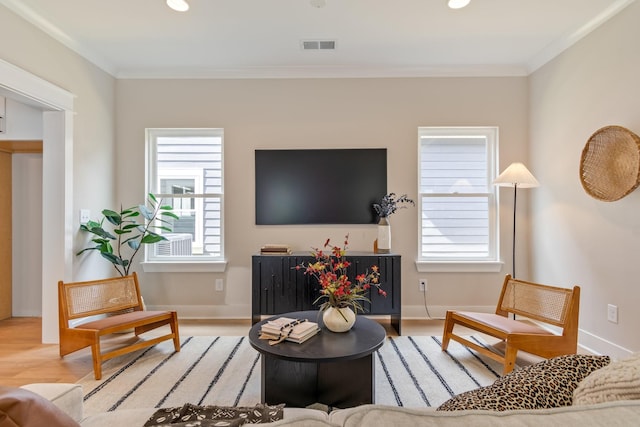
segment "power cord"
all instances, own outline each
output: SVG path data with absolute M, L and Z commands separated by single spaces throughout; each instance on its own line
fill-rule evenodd
M 423 295 L 424 306 L 427 316 L 428 319 L 433 320 L 445 320 L 445 318 L 443 317 L 436 318 L 431 316 L 431 314 L 430 314 L 427 302 L 427 298 L 426 293 L 427 293 L 426 286 L 425 286 L 422 291 Z

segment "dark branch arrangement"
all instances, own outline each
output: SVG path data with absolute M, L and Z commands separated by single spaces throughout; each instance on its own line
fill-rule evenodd
M 415 203 L 412 199 L 408 198 L 407 194 L 404 194 L 396 198 L 396 193 L 389 193 L 383 197 L 380 203 L 374 203 L 373 207 L 377 214 L 381 218 L 390 216 L 398 210 L 396 209 L 407 208 L 406 204 L 410 204 L 415 207 Z

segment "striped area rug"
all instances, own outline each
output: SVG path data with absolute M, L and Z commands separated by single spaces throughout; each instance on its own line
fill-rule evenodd
M 103 379 L 96 382 L 92 373 L 79 381 L 85 391 L 85 415 L 118 409 L 180 406 L 186 402 L 202 405 L 254 405 L 260 401 L 260 371 L 259 354 L 250 345 L 247 337 L 214 337 L 196 336 L 183 339 L 181 352 L 174 353 L 171 341 L 165 341 L 151 348 L 112 359 L 103 364 Z M 440 338 L 427 336 L 388 337 L 383 346 L 377 351 L 375 403 L 408 407 L 437 406 L 456 394 L 490 384 L 499 377 L 502 367 L 494 361 L 452 341 L 447 352 L 440 351 Z M 473 335 L 475 341 L 482 345 L 487 345 Z

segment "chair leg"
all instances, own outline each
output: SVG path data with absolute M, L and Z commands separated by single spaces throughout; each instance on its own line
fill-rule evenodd
M 454 327 L 454 323 L 451 316 L 451 312 L 447 311 L 444 327 L 442 345 L 441 347 L 443 351 L 446 351 L 448 347 L 451 335 Z
M 91 346 L 92 355 L 93 363 L 94 376 L 96 380 L 100 380 L 102 376 L 101 365 L 102 360 L 101 359 L 100 346 L 99 337 L 98 340 L 94 342 Z
M 180 340 L 179 335 L 179 329 L 177 317 L 175 315 L 170 325 L 173 336 L 174 351 L 179 352 L 181 348 Z
M 518 349 L 512 346 L 511 347 L 507 342 L 506 346 L 505 351 L 503 374 L 507 374 L 511 372 L 515 366 L 516 358 Z

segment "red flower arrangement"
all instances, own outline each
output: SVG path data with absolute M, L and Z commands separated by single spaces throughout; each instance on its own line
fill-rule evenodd
M 349 236 L 347 235 L 344 242 L 344 247 L 330 246 L 330 239 L 326 240 L 324 247 L 328 252 L 314 247 L 311 255 L 315 258 L 315 262 L 302 263 L 294 268 L 298 270 L 305 269 L 304 273 L 315 277 L 322 288 L 320 291 L 321 295 L 313 303 L 326 299 L 320 306 L 320 312 L 330 307 L 340 308 L 351 307 L 356 314 L 358 311 L 365 312 L 361 302 L 370 302 L 365 294 L 372 286 L 376 288 L 379 294 L 386 297 L 386 292 L 381 289 L 379 279 L 380 275 L 378 266 L 374 265 L 363 274 L 356 275 L 354 282 L 347 277 L 347 269 L 351 264 L 346 258 L 346 254 Z

